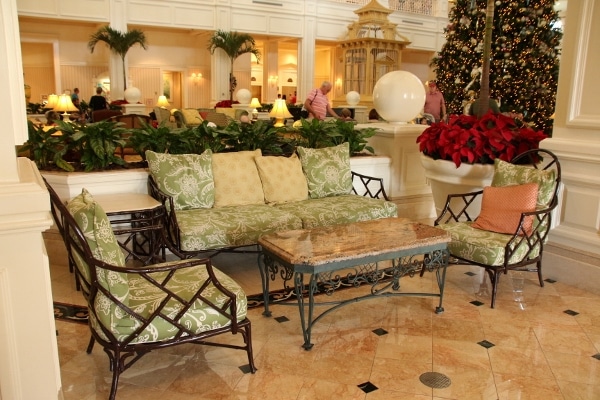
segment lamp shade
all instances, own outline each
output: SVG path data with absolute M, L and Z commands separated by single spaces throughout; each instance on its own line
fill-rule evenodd
M 259 102 L 258 98 L 254 97 L 251 101 L 249 106 L 253 108 L 259 108 L 261 107 L 261 103 Z
M 169 106 L 169 103 L 165 95 L 160 95 L 158 98 L 157 104 L 155 104 L 159 107 L 165 108 Z
M 77 107 L 75 107 L 71 100 L 71 96 L 67 94 L 61 94 L 58 98 L 56 106 L 54 107 L 54 111 L 63 112 L 67 113 L 68 112 L 79 111 Z
M 55 94 L 50 94 L 48 97 L 48 102 L 47 100 L 46 108 L 53 109 L 55 108 L 58 102 L 58 98 L 59 96 Z
M 277 99 L 275 102 L 273 107 L 269 114 L 270 117 L 275 117 L 276 121 L 274 125 L 276 127 L 281 127 L 285 125 L 284 120 L 287 118 L 291 118 L 293 117 L 288 110 L 286 104 L 285 100 L 281 99 Z

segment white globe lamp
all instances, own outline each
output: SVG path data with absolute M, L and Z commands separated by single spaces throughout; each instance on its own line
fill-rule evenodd
M 250 104 L 252 96 L 251 92 L 247 89 L 239 89 L 236 94 L 236 98 L 240 104 L 246 105 Z
M 412 73 L 405 71 L 392 71 L 382 76 L 375 85 L 373 92 L 373 103 L 375 108 L 381 117 L 392 124 L 405 124 L 417 117 L 422 110 L 425 102 L 426 94 L 425 89 L 420 79 Z
M 135 87 L 131 86 L 124 91 L 124 97 L 127 102 L 131 104 L 135 104 L 139 102 L 141 98 L 141 90 Z
M 359 104 L 360 100 L 360 95 L 358 92 L 354 91 L 351 91 L 346 94 L 346 100 L 347 104 L 351 106 L 355 106 Z

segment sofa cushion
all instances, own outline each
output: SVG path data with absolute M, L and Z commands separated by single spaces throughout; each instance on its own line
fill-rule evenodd
M 230 206 L 207 209 L 181 210 L 176 212 L 180 233 L 180 248 L 185 251 L 195 251 L 256 244 L 260 235 L 285 230 L 302 228 L 302 221 L 296 216 L 287 212 L 265 204 L 256 204 L 258 205 Z
M 538 189 L 537 206 L 544 208 L 549 206 L 554 194 L 556 183 L 555 171 L 550 169 L 545 171 L 534 168 L 530 166 L 522 165 L 517 165 L 506 162 L 496 158 L 494 174 L 491 185 L 497 187 L 501 186 L 518 185 L 529 183 L 538 183 Z
M 307 179 L 310 198 L 318 198 L 346 194 L 350 193 L 352 189 L 352 183 L 350 161 L 349 144 L 346 142 L 340 145 L 318 149 L 306 148 L 299 146 L 297 149 L 301 162 L 304 173 Z
M 145 152 L 150 172 L 160 190 L 173 197 L 175 209 L 208 208 L 213 206 L 215 199 L 215 192 L 212 168 L 212 153 L 209 149 L 200 155 L 194 154 L 186 154 L 176 155 L 154 152 L 149 150 Z
M 220 207 L 237 205 L 258 204 L 264 204 L 264 195 L 261 182 L 255 161 L 255 157 L 261 157 L 261 149 L 253 151 L 246 151 L 217 153 L 213 154 L 212 161 L 212 167 L 215 185 L 215 198 L 214 207 Z
M 302 170 L 302 166 L 296 154 L 289 157 L 277 156 L 270 156 L 256 157 L 255 159 L 262 185 L 265 201 L 268 203 L 278 203 L 303 200 L 308 199 L 308 188 L 306 178 Z
M 311 199 L 295 202 L 275 205 L 274 208 L 278 209 L 297 216 L 302 222 L 302 228 L 307 229 L 316 227 L 370 220 L 397 216 L 397 206 L 393 202 L 350 194 L 331 197 L 325 197 L 318 199 Z
M 198 110 L 193 108 L 186 108 L 181 110 L 181 112 L 183 116 L 185 124 L 189 126 L 195 126 L 200 125 L 203 121 L 203 120 Z
M 503 186 L 504 187 L 484 187 L 480 213 L 472 226 L 474 228 L 492 231 L 497 233 L 514 234 L 518 229 L 522 212 L 528 212 L 535 211 L 538 192 L 538 187 L 537 183 L 528 183 L 530 184 Z M 533 217 L 529 216 L 524 219 L 523 226 L 524 231 L 529 235 L 531 233 L 533 222 Z

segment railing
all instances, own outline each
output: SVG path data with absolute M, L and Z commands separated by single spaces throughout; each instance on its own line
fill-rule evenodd
M 388 4 L 387 7 L 391 10 L 406 13 L 411 13 L 423 15 L 435 15 L 435 0 L 388 0 Z M 330 0 L 332 1 L 340 3 L 362 5 L 366 5 L 371 0 Z M 385 1 L 381 2 L 385 4 Z

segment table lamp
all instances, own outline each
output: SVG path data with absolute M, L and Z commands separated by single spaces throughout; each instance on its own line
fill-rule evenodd
M 61 94 L 58 98 L 57 104 L 53 109 L 58 112 L 64 112 L 61 114 L 63 121 L 71 122 L 69 112 L 79 111 L 77 107 L 75 107 L 71 100 L 71 96 L 67 94 Z
M 159 107 L 163 108 L 167 108 L 169 105 L 169 103 L 165 95 L 160 95 L 158 98 L 157 104 L 155 104 Z
M 286 104 L 285 100 L 281 99 L 277 99 L 272 109 L 269 113 L 269 117 L 274 117 L 276 120 L 274 127 L 281 127 L 285 125 L 284 119 L 293 117 L 288 110 Z
M 252 117 L 252 119 L 256 120 L 258 117 L 258 111 L 257 109 L 262 107 L 260 102 L 259 102 L 258 98 L 254 97 L 251 101 L 249 105 L 249 106 L 253 108 L 252 113 L 251 111 Z
M 45 108 L 50 109 L 54 109 L 56 106 L 58 102 L 58 98 L 59 96 L 55 94 L 50 94 L 48 97 L 47 104 L 46 102 Z

